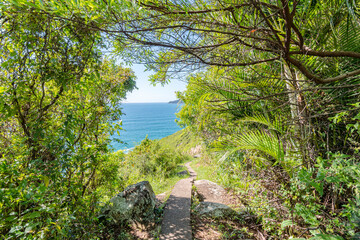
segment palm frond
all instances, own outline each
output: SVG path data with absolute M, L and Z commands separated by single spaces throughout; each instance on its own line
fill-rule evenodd
M 238 149 L 255 150 L 257 150 L 267 154 L 274 158 L 276 161 L 272 163 L 274 164 L 278 164 L 276 163 L 281 162 L 284 160 L 284 152 L 282 144 L 277 137 L 269 133 L 262 130 L 257 130 L 249 132 L 248 132 L 244 134 L 239 137 L 238 144 L 239 144 Z
M 284 127 L 279 118 L 275 118 L 273 121 L 264 115 L 258 114 L 257 114 L 253 116 L 249 116 L 239 120 L 241 122 L 251 122 L 261 124 L 267 126 L 270 130 L 274 130 L 281 134 L 285 133 L 284 132 Z

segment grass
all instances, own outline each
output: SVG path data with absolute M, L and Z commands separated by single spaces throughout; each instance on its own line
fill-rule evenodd
M 159 140 L 159 143 L 163 146 L 185 154 L 190 154 L 191 149 L 203 144 L 202 140 L 187 128 L 185 128 L 171 135 Z M 211 163 L 211 160 L 209 160 L 209 156 L 204 153 L 202 153 L 203 156 L 199 158 L 194 158 L 190 165 L 197 173 L 197 180 L 206 179 L 215 182 L 219 182 L 217 179 L 217 169 L 216 164 Z
M 186 161 L 192 160 L 189 154 L 191 149 L 201 144 L 201 140 L 192 133 L 186 128 L 159 140 L 150 140 L 146 139 L 141 142 L 133 151 L 126 154 L 126 161 L 123 162 L 128 166 L 121 166 L 122 170 L 121 172 L 122 176 L 125 181 L 126 186 L 142 181 L 149 181 L 156 195 L 157 194 L 165 193 L 169 195 L 174 185 L 180 180 L 189 176 L 176 174 L 187 169 L 183 164 Z M 154 172 L 150 172 L 144 171 L 147 167 L 151 169 L 154 167 L 158 168 L 158 163 L 170 165 L 177 163 L 175 169 L 172 169 L 171 172 L 164 173 L 158 170 Z
M 204 164 L 201 158 L 195 158 L 190 164 L 190 165 L 192 168 L 197 174 L 196 180 L 202 180 L 204 179 L 216 182 L 217 176 L 216 172 L 216 168 L 214 168 L 214 166 L 208 164 Z
M 175 184 L 180 180 L 184 178 L 186 178 L 190 175 L 183 175 L 173 174 L 166 178 L 159 178 L 156 176 L 149 176 L 149 177 L 144 179 L 144 180 L 149 181 L 156 195 L 162 193 L 166 193 L 166 195 L 169 195 Z M 182 165 L 178 165 L 177 168 L 176 172 L 180 172 L 186 170 L 186 167 Z
M 121 161 L 121 165 L 119 173 L 121 177 L 123 185 L 126 186 L 142 181 L 149 181 L 155 193 L 156 194 L 167 193 L 171 191 L 176 182 L 183 178 L 189 177 L 186 175 L 179 175 L 178 173 L 187 169 L 183 165 L 184 163 L 190 161 L 190 156 L 182 154 L 178 151 L 162 144 L 157 140 L 144 139 L 141 144 L 137 146 L 131 151 L 123 156 L 119 155 L 119 158 L 123 158 Z
M 189 154 L 190 150 L 198 145 L 201 145 L 202 143 L 201 139 L 195 135 L 187 128 L 185 128 L 169 136 L 163 138 L 159 140 L 159 143 L 165 147 L 175 150 L 184 154 Z

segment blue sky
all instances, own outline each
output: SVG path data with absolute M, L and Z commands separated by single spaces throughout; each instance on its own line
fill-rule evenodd
M 138 90 L 134 90 L 133 92 L 127 94 L 127 98 L 125 102 L 130 103 L 143 102 L 141 103 L 148 102 L 168 102 L 172 100 L 176 100 L 175 91 L 182 91 L 186 89 L 186 83 L 182 81 L 176 80 L 172 80 L 172 82 L 162 87 L 160 83 L 154 86 L 148 81 L 149 76 L 153 73 L 149 71 L 145 72 L 145 67 L 141 64 L 135 64 L 129 67 L 134 71 L 137 78 L 136 83 Z

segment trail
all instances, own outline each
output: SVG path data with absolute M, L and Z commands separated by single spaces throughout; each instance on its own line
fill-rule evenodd
M 185 164 L 190 174 L 188 178 L 178 181 L 174 187 L 169 198 L 166 203 L 164 211 L 164 215 L 161 228 L 160 239 L 163 240 L 192 240 L 192 232 L 190 222 L 191 193 L 192 187 L 193 182 L 196 176 L 196 172 L 190 167 L 189 163 Z

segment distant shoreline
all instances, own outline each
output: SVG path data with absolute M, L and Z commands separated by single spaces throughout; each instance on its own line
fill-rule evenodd
M 171 104 L 176 104 L 183 103 L 182 100 L 178 99 L 178 100 L 169 101 L 168 103 Z
M 170 102 L 123 102 L 120 104 L 155 104 L 158 103 L 167 104 Z
M 182 104 L 184 103 L 180 100 L 172 100 L 174 101 L 162 102 L 121 102 L 121 104 L 156 104 L 158 103 L 161 104 L 159 103 L 164 104 Z
M 169 103 L 167 102 L 122 102 L 122 104 L 130 104 L 128 103 L 133 104 L 147 104 L 162 103 Z

